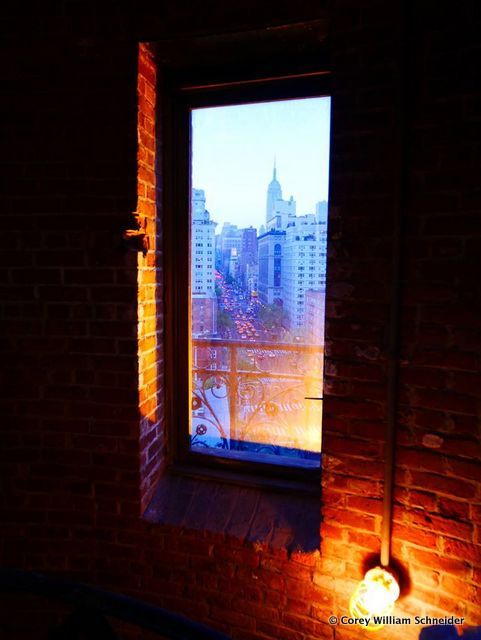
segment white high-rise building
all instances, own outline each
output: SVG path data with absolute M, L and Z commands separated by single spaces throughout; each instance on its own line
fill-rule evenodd
M 322 223 L 327 224 L 328 212 L 328 202 L 324 200 L 325 201 L 320 201 L 316 203 L 316 221 Z
M 205 194 L 204 190 L 198 189 L 193 189 L 192 198 L 192 236 L 191 240 L 192 244 L 192 293 L 195 295 L 199 294 L 208 295 L 215 291 L 215 231 L 216 223 L 210 220 L 210 215 L 205 206 Z
M 200 189 L 193 189 L 191 213 L 192 219 L 191 248 L 191 284 L 192 306 L 192 330 L 194 335 L 210 335 L 216 333 L 217 309 L 217 301 L 215 291 L 215 231 L 216 223 L 210 220 L 210 215 L 205 206 L 205 191 Z
M 304 312 L 305 322 L 304 337 L 308 343 L 318 345 L 324 343 L 324 330 L 325 308 L 325 288 L 317 290 L 307 290 L 305 296 L 305 307 Z
M 320 290 L 325 288 L 326 263 L 325 258 L 325 238 L 320 224 L 316 222 L 314 215 L 307 215 L 301 217 L 297 217 L 287 226 L 282 263 L 282 295 L 283 305 L 288 314 L 290 328 L 296 330 L 304 329 L 306 305 L 306 292 L 310 290 Z
M 282 189 L 276 177 L 276 169 L 274 165 L 273 179 L 268 186 L 266 215 L 267 231 L 258 237 L 259 265 L 258 290 L 261 301 L 265 304 L 279 303 L 283 305 L 291 329 L 302 335 L 309 333 L 316 335 L 316 341 L 323 331 L 323 318 L 319 318 L 319 328 L 317 332 L 312 308 L 310 320 L 311 324 L 308 333 L 306 328 L 307 310 L 306 294 L 310 291 L 310 306 L 318 309 L 325 290 L 327 231 L 327 202 L 321 202 L 316 204 L 316 214 L 296 215 L 295 200 L 291 197 L 289 201 L 282 200 Z

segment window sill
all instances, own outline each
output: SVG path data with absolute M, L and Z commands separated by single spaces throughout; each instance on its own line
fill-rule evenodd
M 148 522 L 231 536 L 247 542 L 261 544 L 273 549 L 285 549 L 290 553 L 296 551 L 307 553 L 320 549 L 320 487 L 309 486 L 300 482 L 270 479 L 212 470 L 206 471 L 184 466 L 176 466 L 169 471 L 160 482 L 152 501 L 143 516 Z

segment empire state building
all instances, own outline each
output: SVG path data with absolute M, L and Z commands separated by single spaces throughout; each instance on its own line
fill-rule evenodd
M 266 229 L 285 229 L 290 221 L 296 214 L 296 203 L 292 196 L 287 200 L 282 200 L 282 190 L 276 174 L 276 166 L 274 162 L 273 177 L 268 186 L 267 192 L 266 213 Z
M 277 201 L 282 199 L 282 193 L 281 186 L 276 177 L 276 166 L 274 162 L 273 175 L 273 180 L 269 183 L 267 192 L 266 215 L 266 223 L 268 223 L 274 215 L 275 207 Z

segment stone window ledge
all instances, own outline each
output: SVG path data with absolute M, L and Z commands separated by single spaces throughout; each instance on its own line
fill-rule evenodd
M 299 486 L 266 484 L 264 479 L 258 482 L 251 477 L 226 480 L 226 476 L 218 477 L 206 477 L 190 473 L 184 469 L 169 471 L 160 482 L 155 494 L 144 515 L 147 522 L 176 526 L 191 530 L 204 531 L 235 537 L 241 540 L 264 545 L 272 549 L 285 549 L 290 553 L 297 551 L 308 553 L 319 550 L 321 513 L 320 489 L 316 491 L 299 491 Z

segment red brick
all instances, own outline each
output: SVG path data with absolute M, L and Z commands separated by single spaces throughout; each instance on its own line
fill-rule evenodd
M 418 470 L 422 469 L 438 473 L 444 473 L 444 465 L 442 456 L 438 453 L 425 450 L 410 449 L 404 448 L 400 448 L 396 454 L 396 463 L 402 466 L 413 469 Z
M 350 543 L 371 551 L 377 551 L 379 548 L 380 541 L 378 536 L 371 534 L 366 533 L 355 530 L 349 530 L 347 534 L 347 538 Z
M 357 529 L 369 531 L 375 531 L 377 528 L 377 522 L 375 517 L 354 511 L 347 510 L 331 509 L 325 508 L 323 514 L 326 522 L 338 523 L 344 527 L 348 526 Z
M 365 458 L 379 457 L 380 453 L 380 446 L 378 443 L 367 440 L 360 440 L 351 438 L 349 442 L 349 447 L 348 451 L 349 455 L 358 456 Z M 327 439 L 327 444 L 329 452 L 333 455 L 342 455 L 346 453 L 346 442 L 344 438 L 337 438 L 331 435 Z
M 451 370 L 456 369 L 454 370 L 476 371 L 476 356 L 468 352 L 453 350 L 445 350 L 441 351 L 426 351 L 417 355 L 414 361 L 416 364 L 443 368 Z M 450 312 L 443 308 L 442 310 L 438 308 L 432 308 L 432 314 L 438 323 L 443 315 L 445 318 Z M 448 325 L 450 320 L 457 321 L 459 314 L 459 309 L 454 312 L 454 318 L 446 317 Z M 425 308 L 424 313 L 428 313 Z
M 424 550 L 411 547 L 408 556 L 418 564 L 430 568 L 431 570 L 444 571 L 449 574 L 461 578 L 468 577 L 469 573 L 469 566 L 464 559 L 452 557 L 446 557 L 439 554 Z
M 376 500 L 368 497 L 360 496 L 347 496 L 347 507 L 350 509 L 358 510 L 364 513 L 375 515 L 381 515 L 382 509 L 382 504 L 380 500 Z
M 402 504 L 408 505 L 413 508 L 418 508 L 425 509 L 429 511 L 434 511 L 436 507 L 436 495 L 433 493 L 426 493 L 412 489 L 400 488 L 394 492 L 397 501 Z
M 448 538 L 444 538 L 443 545 L 444 554 L 450 557 L 455 557 L 463 559 L 465 561 L 469 561 L 475 564 L 481 564 L 481 545 L 477 544 L 472 544 Z
M 264 622 L 259 622 L 257 625 L 257 631 L 268 636 L 268 637 L 275 638 L 279 640 L 304 640 L 304 634 L 298 631 L 289 629 L 289 628 Z
M 254 619 L 252 616 L 221 608 L 217 606 L 213 606 L 210 614 L 213 620 L 215 620 L 226 623 L 226 624 L 253 630 L 254 628 Z
M 404 521 L 427 530 L 453 537 L 464 539 L 471 539 L 473 530 L 472 525 L 468 522 L 463 522 L 456 519 L 445 517 L 441 517 L 434 514 L 429 514 L 418 510 L 414 511 L 405 510 L 403 514 Z
M 445 391 L 441 392 L 416 390 L 413 405 L 418 406 L 456 413 L 477 414 L 478 403 L 476 399 L 468 396 Z
M 467 480 L 472 480 L 478 483 L 481 482 L 481 466 L 478 460 L 457 459 L 451 458 L 447 460 L 447 467 L 451 474 L 459 478 L 463 478 Z
M 330 398 L 325 401 L 325 409 L 326 413 L 331 413 L 335 415 L 340 416 L 362 419 L 378 419 L 383 417 L 383 409 L 379 404 L 362 402 L 353 402 L 343 401 L 336 399 Z
M 430 549 L 436 549 L 437 539 L 437 535 L 433 532 L 414 527 L 407 525 L 397 523 L 393 523 L 393 536 L 401 541 L 407 542 Z
M 469 514 L 469 502 L 462 502 L 443 497 L 440 497 L 438 503 L 438 509 L 440 513 L 446 516 L 456 518 L 463 520 L 468 520 Z
M 436 369 L 416 368 L 402 368 L 400 374 L 400 382 L 405 385 L 433 389 L 445 389 L 447 386 L 447 375 L 445 371 Z
M 438 493 L 448 494 L 450 496 L 456 496 L 462 498 L 471 498 L 475 495 L 476 491 L 475 485 L 458 479 L 421 472 L 412 471 L 412 476 L 413 484 Z

